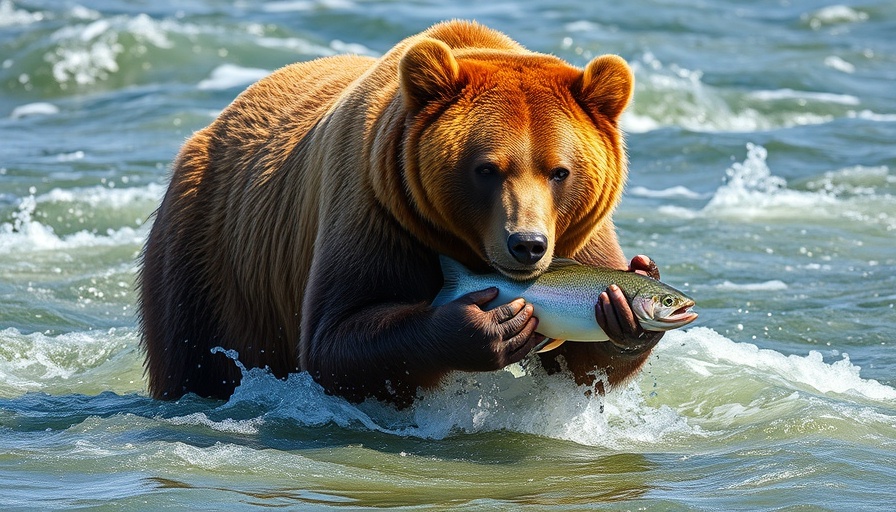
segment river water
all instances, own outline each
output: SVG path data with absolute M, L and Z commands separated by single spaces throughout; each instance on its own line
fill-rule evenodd
M 147 2 L 0 0 L 0 510 L 223 510 L 400 508 L 407 510 L 890 510 L 896 499 L 896 3 L 891 2 L 670 0 L 621 2 L 420 0 L 416 1 L 294 0 L 267 2 L 188 0 Z M 249 83 L 285 64 L 343 52 L 380 55 L 403 37 L 454 17 L 475 19 L 505 32 L 533 50 L 555 54 L 579 66 L 600 53 L 619 53 L 634 66 L 637 83 L 633 106 L 624 117 L 632 174 L 616 218 L 624 250 L 656 258 L 665 280 L 696 297 L 700 318 L 693 326 L 666 334 L 638 379 L 602 399 L 590 399 L 564 379 L 524 363 L 493 374 L 457 374 L 409 410 L 399 412 L 375 403 L 353 405 L 325 394 L 306 374 L 280 381 L 260 370 L 248 371 L 235 395 L 226 403 L 188 396 L 174 403 L 148 399 L 135 320 L 134 272 L 150 216 L 165 189 L 170 163 L 184 138 L 206 125 Z

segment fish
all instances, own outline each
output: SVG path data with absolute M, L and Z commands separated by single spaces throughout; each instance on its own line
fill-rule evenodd
M 566 341 L 585 342 L 601 342 L 610 339 L 596 321 L 595 310 L 599 295 L 614 283 L 618 286 L 628 301 L 633 313 L 643 329 L 650 331 L 667 331 L 684 326 L 694 321 L 698 315 L 690 309 L 695 306 L 695 301 L 684 293 L 658 280 L 635 272 L 585 265 L 571 259 L 555 258 L 545 272 L 533 279 L 517 281 L 498 273 L 477 274 L 451 258 L 440 254 L 443 277 L 443 287 L 432 302 L 432 306 L 438 306 L 452 301 L 468 293 L 492 287 L 499 289 L 498 296 L 483 307 L 486 311 L 521 297 L 533 306 L 538 322 L 537 332 L 548 339 L 535 349 L 538 353 L 556 349 Z

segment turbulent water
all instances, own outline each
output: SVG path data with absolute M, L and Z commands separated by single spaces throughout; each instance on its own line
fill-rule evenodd
M 882 0 L 837 4 L 837 0 L 605 2 L 538 0 L 530 2 L 294 0 L 262 3 L 189 0 L 147 2 L 0 0 L 0 510 L 213 510 L 405 508 L 415 510 L 890 510 L 896 498 L 896 161 L 896 4 Z M 285 64 L 343 52 L 380 55 L 402 38 L 449 18 L 472 18 L 502 30 L 533 50 L 552 53 L 580 66 L 599 53 L 619 53 L 633 65 L 637 82 L 633 106 L 624 118 L 632 174 L 616 219 L 626 254 L 647 253 L 659 262 L 664 280 L 696 297 L 700 317 L 695 326 L 666 334 L 639 378 L 604 398 L 589 398 L 565 378 L 546 375 L 531 362 L 491 374 L 458 374 L 409 410 L 398 412 L 374 402 L 355 405 L 327 395 L 304 373 L 282 381 L 252 369 L 227 403 L 189 396 L 173 403 L 148 399 L 134 314 L 136 259 L 165 186 L 171 161 L 186 136 L 208 124 L 246 85 Z

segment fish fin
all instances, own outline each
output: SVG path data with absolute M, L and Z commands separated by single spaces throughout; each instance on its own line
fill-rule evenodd
M 550 351 L 555 349 L 562 345 L 567 340 L 561 339 L 549 339 L 548 343 L 543 346 L 536 351 L 536 353 L 542 353 Z
M 455 299 L 458 294 L 458 288 L 463 277 L 471 273 L 462 264 L 447 256 L 440 254 L 439 256 L 443 277 L 443 286 L 432 302 L 432 306 L 439 306 L 447 303 Z
M 555 257 L 549 266 L 547 271 L 557 270 L 561 268 L 576 266 L 582 266 L 582 264 L 572 259 L 567 258 Z

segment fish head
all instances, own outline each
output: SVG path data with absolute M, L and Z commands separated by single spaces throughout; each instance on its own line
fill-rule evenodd
M 660 292 L 638 294 L 631 300 L 631 308 L 643 328 L 652 331 L 665 331 L 675 329 L 693 322 L 699 316 L 690 309 L 695 305 L 695 301 L 682 293 L 673 291 L 662 291 Z

